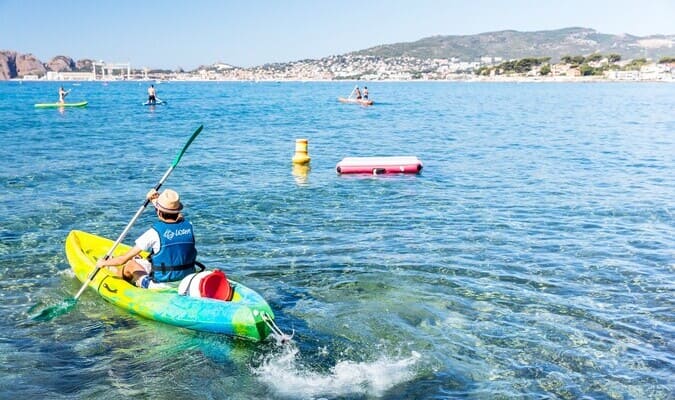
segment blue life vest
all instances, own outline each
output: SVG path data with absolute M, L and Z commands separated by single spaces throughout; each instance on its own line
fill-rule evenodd
M 178 281 L 190 274 L 195 272 L 195 262 L 197 254 L 192 226 L 190 222 L 185 220 L 175 223 L 168 223 L 161 221 L 156 222 L 153 227 L 158 233 L 160 240 L 160 252 L 151 255 L 152 270 L 151 277 L 156 282 L 165 282 Z

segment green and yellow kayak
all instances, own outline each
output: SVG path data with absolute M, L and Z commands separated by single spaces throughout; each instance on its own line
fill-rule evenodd
M 193 330 L 225 334 L 257 341 L 265 339 L 271 332 L 270 326 L 275 327 L 273 320 L 274 315 L 268 303 L 255 291 L 237 282 L 229 280 L 234 292 L 230 301 L 182 295 L 178 294 L 178 286 L 156 290 L 139 288 L 111 274 L 107 268 L 101 268 L 89 285 L 107 301 L 119 307 L 139 316 L 168 324 Z M 96 261 L 109 251 L 114 241 L 81 231 L 74 230 L 70 232 L 66 239 L 65 246 L 66 255 L 72 269 L 79 280 L 85 282 L 96 267 Z M 130 247 L 121 244 L 115 250 L 112 256 L 124 254 Z
M 35 108 L 52 108 L 73 107 L 83 107 L 87 106 L 88 102 L 86 101 L 81 101 L 83 102 L 69 103 L 40 103 L 34 104 Z

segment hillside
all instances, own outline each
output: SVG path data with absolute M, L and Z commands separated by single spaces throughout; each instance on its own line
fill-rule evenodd
M 298 75 L 291 70 L 300 64 L 315 64 L 312 70 L 318 68 L 325 72 L 311 79 L 327 79 L 334 75 L 337 69 L 358 70 L 362 72 L 348 72 L 337 74 L 343 79 L 366 75 L 373 69 L 373 65 L 357 65 L 355 59 L 373 57 L 392 59 L 403 57 L 415 57 L 407 62 L 409 72 L 423 72 L 434 59 L 455 59 L 462 62 L 474 62 L 483 57 L 498 57 L 504 60 L 549 57 L 554 64 L 565 56 L 587 56 L 594 53 L 605 55 L 616 54 L 623 60 L 647 58 L 658 62 L 662 57 L 675 57 L 675 35 L 655 35 L 640 37 L 628 34 L 620 35 L 603 34 L 592 29 L 575 27 L 555 30 L 528 32 L 510 30 L 469 35 L 449 36 L 434 36 L 411 42 L 382 45 L 337 56 L 328 56 L 318 60 L 305 60 L 295 62 L 268 64 L 258 67 L 240 69 L 221 63 L 199 68 L 213 70 L 232 69 L 246 74 L 257 69 L 281 71 L 284 78 L 291 78 Z M 43 76 L 49 71 L 63 72 L 78 71 L 91 71 L 93 61 L 88 59 L 75 61 L 66 56 L 59 55 L 44 63 L 31 54 L 22 54 L 15 51 L 0 51 L 0 80 L 22 78 L 27 75 Z M 394 68 L 386 67 L 389 74 L 396 75 Z M 334 63 L 338 64 L 335 68 L 327 66 Z
M 588 28 L 573 27 L 555 30 L 528 32 L 510 30 L 469 35 L 449 36 L 434 36 L 411 42 L 382 45 L 349 53 L 353 55 L 388 57 L 402 57 L 407 56 L 425 59 L 444 58 L 457 58 L 463 61 L 474 61 L 483 56 L 500 57 L 505 60 L 529 57 L 551 57 L 554 62 L 566 55 L 586 55 L 596 52 L 603 54 L 620 54 L 622 59 L 649 58 L 654 60 L 675 54 L 675 35 L 656 35 L 640 37 L 627 34 L 623 35 L 604 34 Z

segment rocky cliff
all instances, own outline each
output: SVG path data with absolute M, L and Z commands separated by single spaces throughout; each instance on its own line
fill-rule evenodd
M 91 71 L 91 60 L 80 60 L 76 62 L 70 57 L 60 55 L 53 58 L 45 64 L 32 54 L 22 54 L 15 51 L 0 51 L 0 80 L 6 80 L 16 78 L 22 78 L 27 75 L 36 75 L 40 77 L 44 76 L 47 71 L 63 72 L 80 71 L 82 70 L 87 71 Z
M 6 80 L 27 75 L 35 75 L 42 76 L 46 73 L 46 69 L 41 61 L 31 54 L 22 54 L 12 51 L 0 51 L 0 79 Z
M 75 70 L 76 66 L 75 62 L 70 58 L 65 56 L 56 56 L 50 61 L 46 65 L 47 69 L 51 71 L 60 72 L 71 72 Z
M 16 76 L 16 72 L 14 59 L 13 57 L 10 63 L 10 56 L 9 52 L 0 52 L 0 80 L 7 80 L 12 76 Z

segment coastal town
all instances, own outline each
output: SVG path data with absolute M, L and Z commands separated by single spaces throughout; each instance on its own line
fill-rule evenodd
M 52 70 L 34 71 L 19 76 L 14 79 L 59 81 L 70 80 L 88 81 L 95 80 L 230 81 L 322 81 L 345 80 L 384 81 L 596 81 L 642 81 L 675 82 L 675 57 L 665 57 L 659 60 L 641 59 L 622 60 L 620 55 L 612 54 L 604 55 L 596 53 L 588 56 L 569 56 L 552 63 L 549 57 L 505 60 L 499 57 L 485 56 L 471 62 L 453 58 L 424 59 L 412 57 L 388 57 L 353 55 L 337 55 L 315 60 L 302 60 L 284 63 L 273 63 L 250 67 L 238 67 L 223 63 L 216 63 L 189 71 L 178 68 L 174 70 L 154 70 L 142 67 L 138 68 L 129 62 L 114 62 L 83 60 L 75 62 L 62 56 L 48 64 Z
M 432 81 L 465 80 L 491 81 L 496 80 L 553 80 L 584 79 L 673 81 L 675 74 L 675 60 L 668 59 L 667 62 L 649 62 L 643 59 L 637 63 L 633 60 L 612 62 L 607 56 L 589 61 L 587 65 L 595 69 L 593 74 L 584 74 L 583 63 L 574 60 L 552 64 L 545 61 L 526 70 L 517 70 L 506 68 L 504 60 L 498 57 L 483 57 L 476 61 L 468 62 L 456 59 L 421 59 L 410 57 L 385 58 L 373 56 L 347 56 L 329 57 L 319 60 L 308 60 L 279 64 L 269 64 L 252 68 L 238 68 L 223 64 L 218 64 L 187 74 L 175 74 L 177 79 L 220 80 L 340 80 L 395 81 L 427 80 Z

